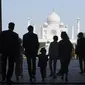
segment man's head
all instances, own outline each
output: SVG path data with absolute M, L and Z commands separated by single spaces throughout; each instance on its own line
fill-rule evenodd
M 32 25 L 29 25 L 28 27 L 28 31 L 31 32 L 33 32 L 33 28 L 34 29 Z
M 80 38 L 84 37 L 83 33 L 81 32 L 80 32 L 77 37 Z
M 58 40 L 58 36 L 53 36 L 53 40 L 56 41 Z
M 14 29 L 15 24 L 12 22 L 11 21 L 8 25 L 9 30 L 13 31 Z

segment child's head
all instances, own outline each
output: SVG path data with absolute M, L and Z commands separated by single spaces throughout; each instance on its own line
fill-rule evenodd
M 58 40 L 58 36 L 53 36 L 53 40 L 56 41 Z
M 41 48 L 41 51 L 40 49 L 41 54 L 46 54 L 46 50 L 43 46 L 43 48 Z

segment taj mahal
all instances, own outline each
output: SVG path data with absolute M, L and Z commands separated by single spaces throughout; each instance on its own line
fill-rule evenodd
M 39 40 L 40 44 L 40 47 L 44 47 L 48 48 L 50 43 L 51 42 L 52 42 L 54 34 L 55 35 L 59 36 L 58 37 L 58 41 L 62 39 L 61 38 L 60 36 L 62 31 L 65 31 L 68 35 L 68 29 L 69 31 L 68 25 L 66 25 L 62 22 L 61 21 L 61 20 L 58 14 L 56 14 L 53 10 L 53 12 L 49 14 L 45 23 L 41 25 L 40 31 L 41 29 L 40 33 L 41 37 Z M 74 46 L 76 43 L 76 39 L 74 37 L 74 32 L 75 34 L 74 30 L 74 26 L 73 25 L 71 31 L 72 29 L 72 34 L 71 32 L 72 35 L 70 40 Z M 77 22 L 76 20 L 77 24 L 77 35 L 80 31 L 80 18 L 77 18 Z

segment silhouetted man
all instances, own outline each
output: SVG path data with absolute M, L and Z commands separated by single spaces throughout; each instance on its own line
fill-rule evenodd
M 58 44 L 57 40 L 58 42 L 58 37 L 57 36 L 53 36 L 53 42 L 50 43 L 49 50 L 49 62 L 50 72 L 50 76 L 54 78 L 56 78 L 56 74 L 55 76 L 56 70 L 56 63 L 58 59 Z
M 27 58 L 28 70 L 30 78 L 31 82 L 33 77 L 34 80 L 35 79 L 36 67 L 36 58 L 39 46 L 38 38 L 36 34 L 33 33 L 33 26 L 30 25 L 28 28 L 28 30 L 29 32 L 23 35 L 23 46 L 25 49 L 25 54 Z
M 13 82 L 11 80 L 13 74 L 14 66 L 14 57 L 18 55 L 19 51 L 19 38 L 17 33 L 13 32 L 15 24 L 12 22 L 10 22 L 8 26 L 9 30 L 2 31 L 2 33 L 0 35 L 0 43 L 1 41 L 0 46 L 1 47 L 0 50 L 2 54 L 2 81 L 4 81 L 6 79 L 7 82 L 9 83 Z M 7 63 L 7 58 L 8 60 L 8 70 L 6 75 L 6 69 L 7 71 L 6 67 Z
M 80 72 L 82 75 L 83 71 L 85 74 L 85 40 L 84 36 L 82 32 L 81 31 L 78 35 L 77 43 L 76 48 L 76 53 L 79 58 L 80 70 L 82 71 Z M 83 66 L 83 62 L 84 60 L 84 64 Z M 84 68 L 83 69 L 83 67 L 84 67 Z

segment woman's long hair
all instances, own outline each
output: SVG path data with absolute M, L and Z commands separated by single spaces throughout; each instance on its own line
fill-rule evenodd
M 61 32 L 61 36 L 62 40 L 69 40 L 69 38 L 66 32 L 62 31 L 64 32 Z

